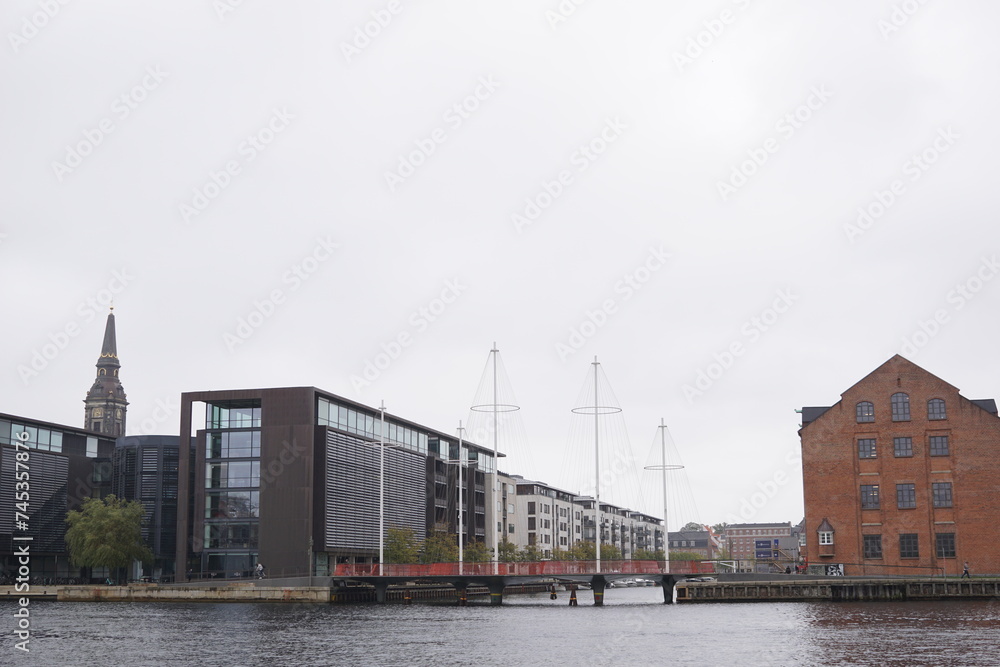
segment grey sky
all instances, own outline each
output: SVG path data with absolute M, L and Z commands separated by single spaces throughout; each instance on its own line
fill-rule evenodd
M 368 3 L 179 1 L 167 3 L 18 1 L 6 2 L 2 11 L 0 261 L 5 312 L 2 411 L 76 425 L 94 369 L 107 308 L 85 305 L 115 292 L 119 348 L 131 430 L 177 431 L 176 397 L 184 390 L 313 384 L 447 432 L 467 417 L 490 347 L 496 340 L 520 406 L 526 444 L 507 470 L 574 490 L 592 457 L 585 441 L 571 451 L 571 410 L 596 354 L 617 396 L 636 461 L 646 463 L 661 416 L 669 426 L 698 507 L 696 520 L 798 520 L 802 514 L 794 407 L 833 404 L 841 392 L 897 352 L 977 398 L 996 397 L 997 228 L 986 207 L 997 173 L 997 5 L 981 0 L 948 2 L 686 3 L 385 1 Z M 779 474 L 772 499 L 739 514 Z

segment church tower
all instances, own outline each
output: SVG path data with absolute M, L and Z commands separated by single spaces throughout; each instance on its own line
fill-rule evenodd
M 84 428 L 113 437 L 123 436 L 125 432 L 126 411 L 128 403 L 119 378 L 120 363 L 117 354 L 115 320 L 112 307 L 107 319 L 106 328 L 101 353 L 96 365 L 97 371 L 96 378 L 85 399 L 85 415 Z

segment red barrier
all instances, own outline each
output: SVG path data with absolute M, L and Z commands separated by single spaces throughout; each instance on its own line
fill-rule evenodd
M 589 575 L 598 573 L 596 561 L 542 561 L 538 562 L 490 563 L 452 563 L 414 564 L 386 564 L 380 568 L 377 564 L 337 564 L 334 574 L 339 577 L 359 577 L 382 576 L 399 577 L 488 576 L 496 574 L 503 576 L 552 576 Z M 652 575 L 663 573 L 663 563 L 659 561 L 639 560 L 606 560 L 601 562 L 600 574 L 615 574 Z M 670 561 L 670 572 L 678 574 L 707 574 L 715 572 L 714 562 L 697 561 Z

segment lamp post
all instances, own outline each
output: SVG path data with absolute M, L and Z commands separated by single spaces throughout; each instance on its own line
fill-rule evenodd
M 458 552 L 459 574 L 464 574 L 464 515 L 463 476 L 467 477 L 465 470 L 468 464 L 465 456 L 463 435 L 465 430 L 460 419 L 458 428 L 459 442 L 459 459 L 445 459 L 443 462 L 447 464 L 459 464 L 458 479 L 458 501 L 457 514 Z

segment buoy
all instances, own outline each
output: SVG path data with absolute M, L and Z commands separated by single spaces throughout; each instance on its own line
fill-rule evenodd
M 569 601 L 569 605 L 572 606 L 578 606 L 578 603 L 576 595 L 576 588 L 572 589 L 571 594 Z

